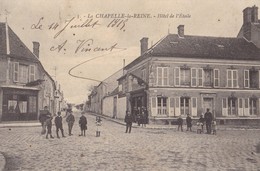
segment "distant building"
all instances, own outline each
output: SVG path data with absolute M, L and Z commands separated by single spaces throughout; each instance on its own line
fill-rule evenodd
M 37 42 L 33 42 L 33 54 L 20 39 L 6 23 L 0 23 L 0 121 L 34 120 L 38 119 L 39 110 L 43 109 L 45 105 L 48 106 L 51 113 L 56 113 L 55 100 L 55 94 L 56 86 L 54 81 L 50 75 L 46 71 L 42 65 L 39 59 L 39 50 L 40 44 Z

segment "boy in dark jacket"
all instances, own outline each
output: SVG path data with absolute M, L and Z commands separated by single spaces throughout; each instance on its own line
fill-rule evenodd
M 78 136 L 83 136 L 84 135 L 85 137 L 85 132 L 87 128 L 87 118 L 85 117 L 83 112 L 82 111 L 82 115 L 79 120 L 79 124 L 81 129 L 81 134 Z
M 190 116 L 188 115 L 190 114 L 187 114 L 186 121 L 187 126 L 187 130 L 186 131 L 190 130 L 191 132 L 192 130 L 191 131 L 192 124 L 192 120 Z
M 57 138 L 61 138 L 59 136 L 59 132 L 58 134 L 59 130 L 61 130 L 62 136 L 62 137 L 66 137 L 64 136 L 64 132 L 62 122 L 61 112 L 56 113 L 59 115 L 57 117 L 56 115 L 54 122 L 55 122 L 56 130 Z
M 72 111 L 69 111 L 69 115 L 67 116 L 66 121 L 68 123 L 69 135 L 69 136 L 73 135 L 72 132 L 72 128 L 75 121 L 75 118 L 73 114 L 72 115 Z
M 52 117 L 49 115 L 47 115 L 46 124 L 47 130 L 46 139 L 48 139 L 48 135 L 50 134 L 50 138 L 54 139 L 52 138 L 54 138 L 52 135 L 52 130 L 51 132 L 52 124 Z
M 131 129 L 133 120 L 132 116 L 128 110 L 126 113 L 125 119 L 126 125 L 126 132 L 124 133 L 127 133 L 129 129 L 129 134 L 130 132 L 131 134 Z

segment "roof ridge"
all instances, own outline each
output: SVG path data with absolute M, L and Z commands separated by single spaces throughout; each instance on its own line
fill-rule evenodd
M 181 38 L 189 37 L 193 37 L 208 38 L 218 38 L 233 39 L 242 39 L 244 38 L 232 37 L 226 37 L 214 36 L 210 36 L 196 35 L 183 35 L 185 36 Z M 168 34 L 170 35 L 174 35 L 178 36 L 178 34 Z

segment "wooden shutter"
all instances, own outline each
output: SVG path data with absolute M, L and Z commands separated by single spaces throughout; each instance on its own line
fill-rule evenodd
M 197 98 L 196 97 L 192 97 L 191 100 L 191 115 L 193 116 L 197 116 Z
M 151 97 L 151 116 L 157 116 L 157 98 L 155 97 Z
M 228 114 L 228 99 L 227 98 L 223 98 L 222 101 L 222 116 L 227 116 Z
M 191 85 L 192 87 L 196 87 L 197 85 L 197 69 L 193 68 L 191 70 Z
M 249 98 L 245 98 L 244 101 L 244 115 L 247 116 L 249 115 Z
M 18 82 L 19 80 L 19 63 L 17 62 L 12 63 L 14 64 L 13 67 L 13 80 L 14 82 Z
M 178 67 L 174 69 L 175 81 L 174 80 L 175 86 L 180 86 L 180 67 L 179 69 Z
M 242 98 L 238 98 L 238 114 L 239 116 L 243 116 L 243 111 L 244 113 L 243 109 L 244 105 L 244 100 Z
M 168 98 L 169 102 L 168 104 L 169 108 L 168 107 L 169 115 L 170 116 L 174 116 L 175 111 L 174 110 L 174 105 L 175 101 L 173 97 L 169 97 L 171 98 Z
M 180 114 L 180 97 L 176 97 L 178 98 L 175 98 L 175 116 L 179 116 Z

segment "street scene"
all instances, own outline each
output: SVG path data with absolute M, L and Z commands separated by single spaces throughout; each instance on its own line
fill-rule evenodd
M 132 0 L 131 2 L 116 0 L 99 1 L 63 0 L 52 1 L 48 0 L 0 0 L 0 171 L 55 170 L 77 171 L 86 170 L 115 170 L 188 171 L 192 170 L 205 171 L 260 171 L 260 31 L 259 0 L 242 0 L 238 3 L 231 0 L 211 1 L 203 0 L 199 3 L 195 0 L 184 1 L 180 0 L 144 1 Z
M 45 135 L 40 135 L 41 127 L 26 127 L 0 128 L 0 150 L 7 159 L 6 170 L 155 170 L 211 170 L 215 171 L 220 170 L 238 171 L 253 170 L 259 170 L 260 166 L 260 155 L 256 153 L 256 146 L 259 141 L 259 130 L 220 130 L 216 136 L 205 134 L 197 134 L 194 129 L 193 132 L 187 131 L 182 132 L 176 130 L 176 126 L 170 129 L 154 128 L 144 128 L 136 126 L 130 133 L 125 133 L 125 126 L 102 118 L 101 134 L 100 137 L 96 137 L 95 115 L 86 114 L 88 122 L 88 128 L 86 132 L 86 137 L 79 136 L 80 132 L 80 128 L 77 122 L 73 126 L 72 136 L 68 136 L 67 124 L 64 121 L 64 126 L 65 138 L 58 139 L 55 134 L 55 128 L 52 132 L 55 139 L 45 139 Z M 78 121 L 80 113 L 75 112 L 76 121 Z

